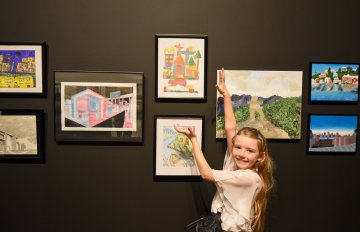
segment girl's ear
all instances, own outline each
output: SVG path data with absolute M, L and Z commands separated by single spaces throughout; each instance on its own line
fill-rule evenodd
M 261 162 L 265 160 L 265 152 L 261 152 L 260 154 L 261 156 L 256 160 L 259 162 Z

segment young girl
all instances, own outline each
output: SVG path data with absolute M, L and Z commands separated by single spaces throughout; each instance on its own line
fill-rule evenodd
M 192 143 L 195 159 L 202 179 L 216 183 L 217 191 L 213 200 L 211 208 L 212 213 L 216 213 L 221 212 L 221 227 L 223 231 L 238 232 L 264 232 L 266 206 L 269 192 L 274 187 L 273 170 L 273 163 L 268 151 L 266 141 L 263 135 L 256 128 L 244 127 L 237 132 L 236 123 L 231 101 L 231 97 L 225 85 L 225 77 L 224 68 L 219 72 L 220 79 L 216 87 L 219 92 L 224 98 L 224 105 L 225 127 L 227 142 L 227 150 L 224 161 L 223 170 L 213 170 L 206 161 L 198 143 L 196 136 L 192 128 L 174 126 L 177 131 L 186 135 Z

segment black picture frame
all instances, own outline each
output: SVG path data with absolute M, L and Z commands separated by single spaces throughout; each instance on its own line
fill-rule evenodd
M 62 143 L 112 143 L 127 145 L 143 145 L 143 113 L 143 93 L 144 73 L 140 72 L 106 71 L 54 71 L 54 103 L 55 125 L 55 141 Z
M 358 145 L 358 124 L 359 118 L 357 114 L 313 114 L 308 114 L 307 141 L 307 153 L 312 155 L 331 154 L 336 154 L 340 155 L 347 154 L 356 154 L 357 149 Z
M 206 102 L 207 98 L 207 90 L 206 86 L 207 82 L 207 45 L 208 37 L 207 35 L 185 34 L 155 34 L 155 77 L 156 81 L 155 86 L 155 102 L 182 102 L 197 103 Z
M 190 142 L 185 135 L 177 133 L 173 125 L 188 126 L 194 127 L 201 149 L 204 150 L 204 135 L 205 137 L 204 128 L 205 116 L 201 115 L 154 115 L 154 137 L 155 141 L 154 152 L 154 181 L 203 181 L 197 168 L 196 163 L 191 150 Z
M 359 75 L 359 63 L 331 62 L 310 62 L 309 67 L 309 98 L 308 102 L 311 104 L 343 104 L 354 105 L 358 103 L 359 99 L 358 79 Z
M 44 120 L 45 115 L 43 110 L 7 109 L 0 109 L 0 163 L 45 163 L 45 124 Z
M 0 97 L 45 97 L 47 88 L 47 47 L 46 42 L 40 41 L 42 42 L 0 42 Z

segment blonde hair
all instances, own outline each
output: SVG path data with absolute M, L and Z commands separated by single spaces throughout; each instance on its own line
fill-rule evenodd
M 258 130 L 254 128 L 250 127 L 242 127 L 237 133 L 232 140 L 234 144 L 236 136 L 241 135 L 252 138 L 257 139 L 258 143 L 259 152 L 259 156 L 260 160 L 254 164 L 254 168 L 257 172 L 262 180 L 263 184 L 262 188 L 257 197 L 253 205 L 254 215 L 251 225 L 252 230 L 255 232 L 263 232 L 265 225 L 265 215 L 267 207 L 268 199 L 270 191 L 275 187 L 275 180 L 273 176 L 273 172 L 275 167 L 269 153 L 266 140 L 263 134 Z

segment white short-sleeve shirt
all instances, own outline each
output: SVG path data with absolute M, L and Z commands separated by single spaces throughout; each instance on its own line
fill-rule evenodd
M 221 208 L 222 212 L 221 217 L 222 224 L 221 224 L 223 231 L 240 232 L 247 232 L 251 231 L 252 211 L 253 204 L 258 194 L 262 187 L 262 181 L 259 175 L 255 172 L 249 169 L 237 169 L 236 165 L 231 156 L 226 152 L 224 163 L 223 170 L 212 170 L 216 185 L 217 191 L 212 202 L 211 211 L 215 213 Z

